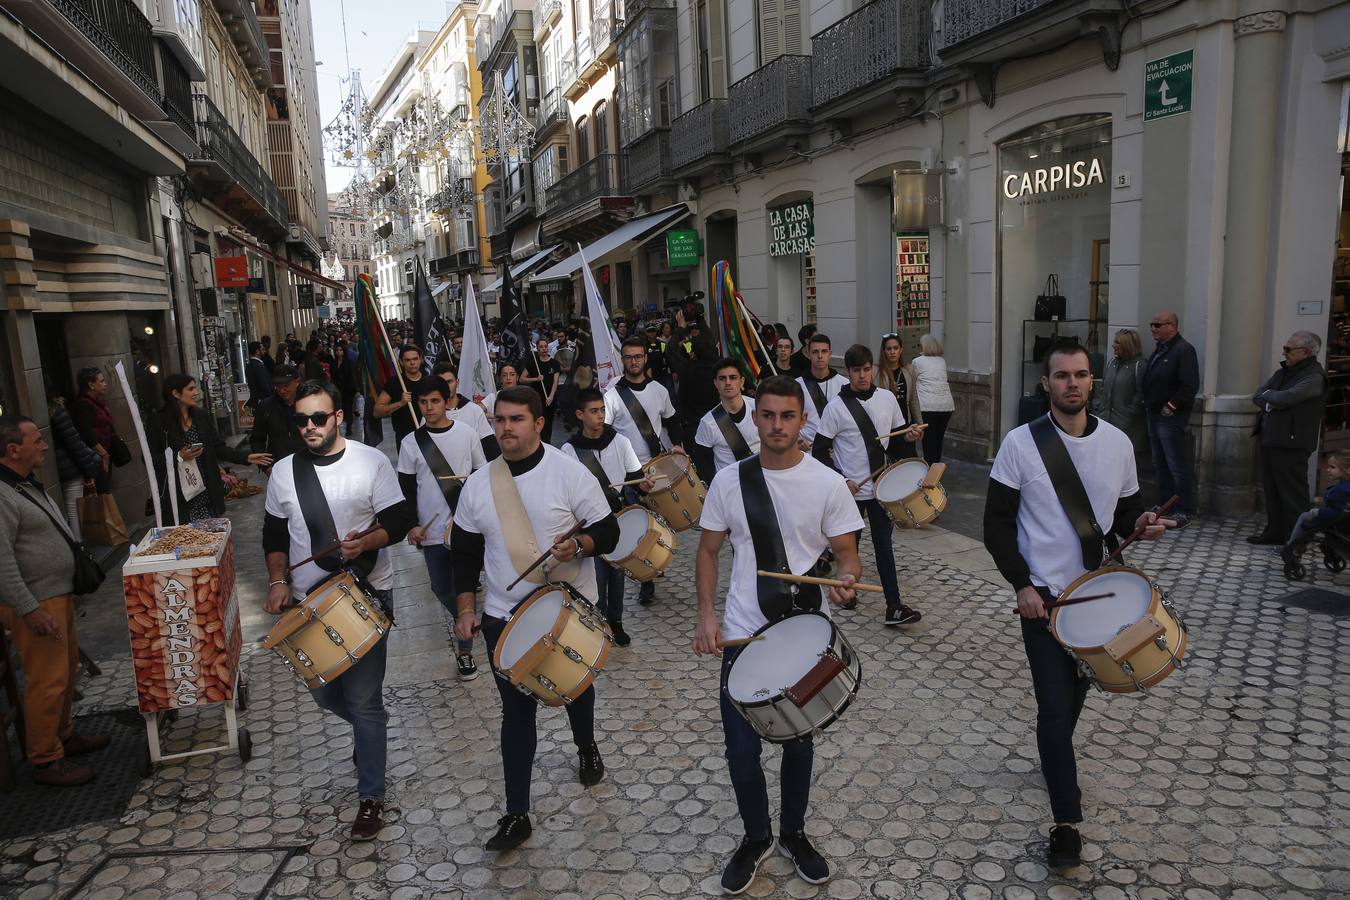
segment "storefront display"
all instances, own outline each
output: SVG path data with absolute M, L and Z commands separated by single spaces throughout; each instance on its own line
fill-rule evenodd
M 896 307 L 896 324 L 900 327 L 929 327 L 931 304 L 929 281 L 929 241 L 928 236 L 896 235 L 896 274 L 895 285 Z

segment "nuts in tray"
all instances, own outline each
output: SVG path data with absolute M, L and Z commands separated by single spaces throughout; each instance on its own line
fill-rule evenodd
M 166 554 L 175 554 L 181 559 L 209 556 L 215 553 L 219 548 L 223 537 L 221 533 L 200 530 L 189 526 L 177 526 L 160 530 L 152 543 L 138 550 L 135 557 Z

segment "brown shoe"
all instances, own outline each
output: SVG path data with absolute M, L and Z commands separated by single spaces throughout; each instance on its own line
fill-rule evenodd
M 34 766 L 32 773 L 32 780 L 37 783 L 53 786 L 79 786 L 90 782 L 96 777 L 93 769 L 73 762 L 63 757 L 46 766 Z
M 110 737 L 106 735 L 88 735 L 73 733 L 71 737 L 63 742 L 64 752 L 67 757 L 82 755 L 103 749 L 109 745 Z
M 383 828 L 382 813 L 382 801 L 370 799 L 362 799 L 360 803 L 359 809 L 352 826 L 351 835 L 352 840 L 360 842 L 373 840 Z

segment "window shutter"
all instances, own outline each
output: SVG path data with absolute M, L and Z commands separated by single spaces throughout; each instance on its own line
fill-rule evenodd
M 758 0 L 759 56 L 758 65 L 762 66 L 783 54 L 783 26 L 782 5 L 785 0 Z
M 725 10 L 730 5 L 710 0 L 708 11 L 710 45 L 708 49 L 710 74 L 709 82 L 712 98 L 726 98 L 728 94 L 728 74 L 726 44 L 726 25 Z
M 800 54 L 804 52 L 802 37 L 803 26 L 802 17 L 801 0 L 778 0 L 781 4 L 782 38 L 782 52 L 786 54 Z

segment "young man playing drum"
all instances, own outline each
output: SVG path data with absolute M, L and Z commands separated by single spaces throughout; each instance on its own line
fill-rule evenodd
M 498 669 L 495 651 L 514 609 L 547 582 L 566 581 L 588 599 L 596 596 L 595 567 L 586 559 L 613 550 L 619 537 L 618 524 L 594 477 L 581 463 L 540 440 L 544 424 L 541 396 L 530 387 L 501 390 L 495 401 L 495 432 L 502 456 L 466 480 L 456 511 L 451 539 L 455 584 L 459 587 L 456 637 L 467 641 L 480 626 L 494 672 Z M 519 846 L 533 831 L 528 814 L 536 735 L 537 701 L 500 677 L 495 679 L 502 705 L 501 747 L 506 795 L 506 814 L 500 818 L 498 832 L 486 843 L 487 850 L 504 851 Z M 605 769 L 594 736 L 595 690 L 591 687 L 565 706 L 580 759 L 579 779 L 586 787 L 600 782 Z M 551 559 L 546 572 L 525 573 L 534 548 L 550 548 Z M 475 589 L 482 574 L 486 596 L 482 619 L 475 615 Z M 575 537 L 563 537 L 581 521 L 587 524 Z
M 859 511 L 868 520 L 876 561 L 886 600 L 885 626 L 892 627 L 917 623 L 922 613 L 902 603 L 894 556 L 892 535 L 893 523 L 887 511 L 875 498 L 875 481 L 885 464 L 901 459 L 901 441 L 918 442 L 923 432 L 914 425 L 894 437 L 886 436 L 908 424 L 893 392 L 876 389 L 873 383 L 874 369 L 871 349 L 856 343 L 846 351 L 844 359 L 850 380 L 827 405 L 812 445 L 812 456 L 829 465 L 833 450 L 833 466 L 846 477 Z
M 809 371 L 795 379 L 802 385 L 806 398 L 806 419 L 802 429 L 803 448 L 809 452 L 819 426 L 820 418 L 829 402 L 837 395 L 840 389 L 848 384 L 848 379 L 833 371 L 830 364 L 832 349 L 830 338 L 821 332 L 812 334 L 803 350 L 810 363 Z
M 696 572 L 699 620 L 693 643 L 694 653 L 722 655 L 721 712 L 729 771 L 746 835 L 723 872 L 722 887 L 726 894 L 740 894 L 752 884 L 758 866 L 774 847 L 767 792 L 761 761 L 761 738 L 726 696 L 727 676 L 742 647 L 722 652 L 722 639 L 742 641 L 797 608 L 828 609 L 817 591 L 794 596 L 786 582 L 757 578 L 757 569 L 772 566 L 756 554 L 760 542 L 777 540 L 787 568 L 796 575 L 808 571 L 827 547 L 835 552 L 840 582 L 851 587 L 860 573 L 855 534 L 863 525 L 843 478 L 803 452 L 798 443 L 803 421 L 804 396 L 800 385 L 786 376 L 773 376 L 761 382 L 754 418 L 760 441 L 759 455 L 720 470 L 710 487 L 703 509 Z M 829 879 L 829 867 L 803 833 L 812 773 L 813 746 L 810 734 L 784 744 L 779 847 L 802 879 L 815 885 Z M 751 528 L 756 517 L 747 513 L 743 477 L 766 484 L 777 529 Z M 733 550 L 733 562 L 721 627 L 717 620 L 714 597 L 718 580 L 719 550 L 729 534 Z M 830 588 L 829 601 L 841 605 L 855 600 L 852 587 Z
M 698 422 L 692 455 L 697 471 L 704 481 L 710 483 L 714 475 L 723 468 L 757 453 L 759 449 L 759 436 L 753 417 L 755 399 L 743 396 L 744 380 L 739 363 L 730 357 L 717 361 L 714 377 L 720 401 Z
M 446 381 L 434 377 L 418 396 L 418 404 L 424 424 L 404 439 L 399 448 L 397 471 L 404 497 L 417 511 L 420 524 L 408 531 L 407 542 L 422 549 L 432 592 L 450 614 L 455 616 L 457 608 L 448 538 L 450 525 L 463 483 L 463 479 L 486 463 L 479 437 L 467 422 L 451 420 L 447 415 L 449 398 L 455 396 Z M 461 681 L 473 680 L 479 674 L 472 654 L 472 640 L 459 640 L 457 651 L 458 676 Z
M 1048 626 L 1047 602 L 1103 559 L 1104 540 L 1081 540 L 1060 497 L 1048 469 L 1036 436 L 1039 432 L 1060 443 L 1085 492 L 1093 523 L 1105 523 L 1112 534 L 1123 536 L 1143 527 L 1142 539 L 1155 540 L 1176 523 L 1145 511 L 1137 480 L 1131 440 L 1117 428 L 1085 411 L 1092 381 L 1088 351 L 1078 344 L 1053 349 L 1045 361 L 1042 384 L 1049 396 L 1051 410 L 1046 419 L 1017 427 L 1003 441 L 991 471 L 984 521 L 984 542 L 1001 573 L 1015 590 L 1022 634 L 1037 705 L 1036 738 L 1054 821 L 1050 831 L 1049 866 L 1074 866 L 1080 863 L 1081 839 L 1076 826 L 1083 820 L 1072 737 L 1088 688 L 1088 680 L 1079 673 L 1076 660 L 1057 640 Z
M 264 609 L 275 616 L 344 566 L 361 573 L 375 600 L 389 610 L 395 574 L 383 548 L 402 539 L 416 523 L 415 509 L 402 496 L 393 468 L 382 451 L 347 440 L 341 434 L 342 415 L 340 396 L 333 385 L 309 380 L 297 389 L 293 416 L 307 449 L 279 460 L 273 467 L 266 494 L 263 545 L 270 582 Z M 382 639 L 336 680 L 311 691 L 318 705 L 352 724 L 359 805 L 350 833 L 354 841 L 372 840 L 383 826 L 382 811 L 385 789 L 387 719 L 382 694 L 388 639 Z M 337 540 L 341 534 L 339 550 L 291 568 Z
M 629 440 L 605 423 L 605 403 L 603 394 L 593 386 L 577 393 L 576 416 L 582 428 L 560 450 L 583 463 L 596 479 L 613 512 L 617 513 L 626 502 L 635 503 L 638 490 L 648 491 L 654 486 L 652 481 L 645 479 L 641 466 Z M 622 625 L 625 576 L 622 569 L 596 556 L 597 599 L 595 604 L 609 622 L 616 646 L 627 646 L 632 642 Z

